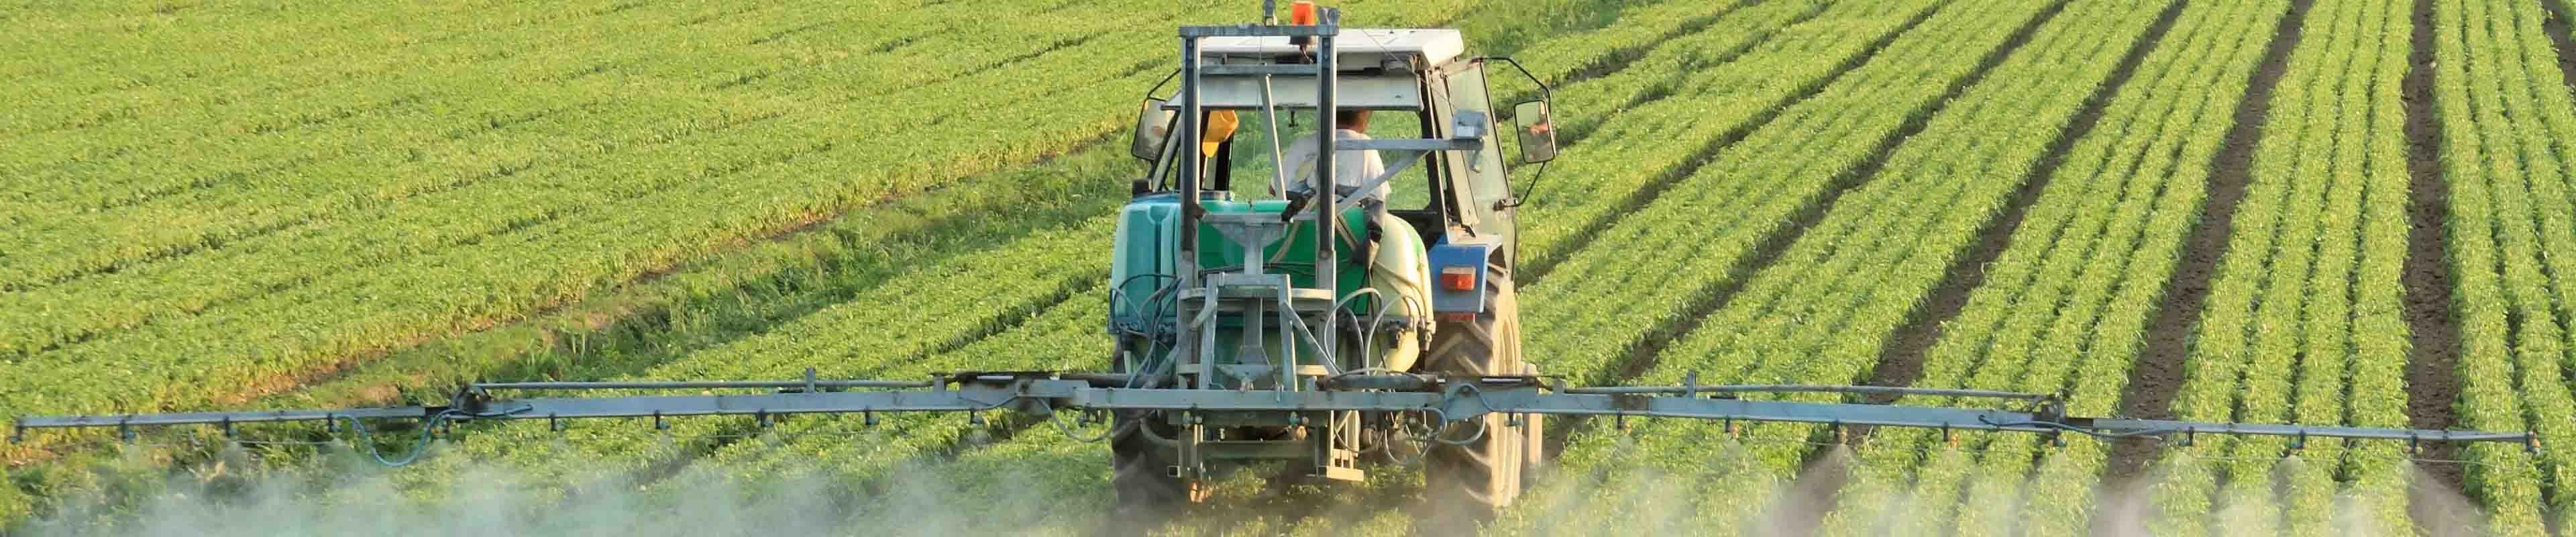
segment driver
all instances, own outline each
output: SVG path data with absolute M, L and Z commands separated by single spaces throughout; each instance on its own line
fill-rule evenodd
M 1344 189 L 1354 189 L 1384 173 L 1384 164 L 1375 150 L 1337 151 L 1334 166 L 1335 184 Z M 1319 150 L 1314 136 L 1300 136 L 1282 155 L 1283 162 L 1295 164 L 1289 176 L 1300 183 L 1294 188 L 1303 189 L 1318 182 L 1314 176 Z M 1336 140 L 1368 140 L 1369 110 L 1353 108 L 1339 108 L 1335 114 L 1339 127 L 1335 133 Z M 1389 189 L 1382 183 L 1370 190 L 1356 194 L 1369 201 L 1384 202 Z

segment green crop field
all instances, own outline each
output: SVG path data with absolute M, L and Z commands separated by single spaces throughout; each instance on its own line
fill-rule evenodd
M 1978 432 L 1636 419 L 1549 420 L 1550 461 L 1485 533 L 1753 535 L 2553 535 L 2576 529 L 2576 79 L 2575 0 L 1341 0 L 1346 26 L 1462 29 L 1471 55 L 1511 56 L 1549 86 L 1564 151 L 1518 215 L 1526 358 L 1579 384 L 1857 384 L 2055 393 L 2075 415 L 2536 433 L 2536 446 L 2195 435 L 2190 444 Z M 1175 26 L 1257 19 L 1258 0 L 1009 0 L 250 2 L 0 2 L 0 416 L 439 404 L 459 383 L 490 380 L 904 378 L 965 370 L 1104 370 L 1111 364 L 1109 252 L 1118 211 L 1145 165 L 1126 155 L 1137 100 L 1178 68 Z M 1323 534 L 1450 533 L 1413 525 L 1422 472 L 1391 468 L 1354 487 L 1231 475 L 1168 521 L 1117 512 L 1108 449 L 1087 425 L 992 414 L 743 418 L 482 423 L 366 437 L 309 425 L 151 429 L 125 440 L 112 431 L 33 431 L 1 447 L 0 534 Z M 362 448 L 399 451 L 430 437 L 418 463 L 386 469 Z M 1496 76 L 1502 103 L 1539 95 Z M 1981 404 L 1913 395 L 1894 404 Z

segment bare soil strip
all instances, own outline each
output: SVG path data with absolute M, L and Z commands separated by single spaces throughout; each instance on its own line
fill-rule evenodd
M 1910 386 L 1920 378 L 1924 354 L 1940 335 L 1940 325 L 1960 314 L 1970 293 L 1982 285 L 1987 265 L 1999 257 L 2073 146 L 2093 131 L 2110 100 L 2125 86 L 2147 54 L 2156 49 L 2177 19 L 2187 1 L 2172 1 L 2117 65 L 2106 82 L 2088 97 L 2078 114 L 2071 117 L 2036 165 L 2027 173 L 2005 207 L 1980 228 L 1977 242 L 1947 268 L 1943 281 L 1912 311 L 1907 322 L 1884 341 L 1879 363 L 1873 368 L 1868 386 Z M 1786 511 L 1770 515 L 1766 535 L 1812 535 L 1820 528 L 1826 513 L 1836 506 L 1836 497 L 1849 480 L 1852 457 L 1822 457 L 1823 451 L 1810 452 L 1792 501 L 1778 503 Z M 1857 447 L 1872 433 L 1872 427 L 1855 427 L 1846 441 Z M 1869 396 L 1863 400 L 1881 405 L 1895 401 L 1895 396 Z
M 2225 256 L 2232 230 L 2232 218 L 2251 178 L 2251 167 L 2274 90 L 2286 70 L 2287 57 L 2301 39 L 2300 27 L 2314 0 L 2294 0 L 2289 13 L 2280 19 L 2258 69 L 2250 76 L 2247 92 L 2239 103 L 2222 149 L 2213 157 L 2201 212 L 2162 294 L 2163 299 L 2148 327 L 2145 350 L 2135 359 L 2118 411 L 2122 416 L 2144 418 L 2170 418 L 2172 402 L 2184 382 L 2184 363 L 2189 355 L 2192 333 L 2203 309 L 2220 260 Z M 2140 475 L 2157 452 L 2158 444 L 2153 438 L 2115 441 L 2106 470 L 2105 483 L 2124 483 Z
M 2455 408 L 2461 388 L 2458 376 L 2459 328 L 2452 308 L 2453 280 L 2446 260 L 2445 223 L 2448 218 L 2447 185 L 2439 167 L 2441 134 L 2434 92 L 2434 13 L 2432 0 L 2414 0 L 2412 12 L 2412 48 L 2404 81 L 2410 182 L 2408 254 L 2403 267 L 2404 315 L 2410 327 L 2410 344 L 2406 369 L 2410 426 L 2422 429 L 2448 429 L 2456 423 Z M 2421 533 L 2439 535 L 2470 521 L 2466 514 L 2445 512 L 2441 499 L 2462 493 L 2465 469 L 2460 463 L 2426 462 L 2418 464 L 2434 483 L 2410 483 L 2410 516 Z M 2438 443 L 2424 448 L 2422 458 L 2448 461 L 2460 459 L 2455 445 Z M 2561 39 L 2561 50 L 2565 50 L 2563 23 L 2553 37 Z
M 2548 15 L 2542 19 L 2543 31 L 2552 41 L 2557 52 L 2557 64 L 2562 75 L 2562 84 L 2576 88 L 2576 38 L 2572 38 L 2565 5 L 2558 0 L 2536 0 Z M 2425 28 L 2429 23 L 2431 15 L 2428 9 L 2419 7 L 2417 28 Z M 2429 41 L 2419 41 L 2418 51 L 2429 45 Z

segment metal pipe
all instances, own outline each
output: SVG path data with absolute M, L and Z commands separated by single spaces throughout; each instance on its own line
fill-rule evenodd
M 1869 386 L 1758 385 L 1716 385 L 1712 386 L 1646 386 L 1580 387 L 1566 388 L 1565 393 L 1586 394 L 1676 394 L 1699 393 L 1836 393 L 1870 395 L 1909 395 L 2036 400 L 2051 397 L 2044 394 L 1982 390 Z
M 1200 287 L 1202 278 L 1198 273 L 1196 259 L 1198 238 L 1201 154 L 1199 137 L 1201 125 L 1199 37 L 1185 27 L 1181 35 L 1181 86 L 1177 92 L 1180 103 L 1180 130 L 1173 143 L 1183 145 L 1184 154 L 1177 157 L 1176 180 L 1180 182 L 1180 213 L 1178 219 L 1179 235 L 1172 264 L 1181 279 L 1179 287 L 1185 289 Z M 1197 381 L 1198 388 L 1206 389 L 1212 376 L 1202 357 L 1212 352 L 1185 316 L 1190 314 L 1186 308 L 1175 308 L 1174 318 L 1176 342 L 1187 347 L 1186 353 L 1177 349 L 1172 353 L 1177 361 L 1201 366 Z M 1214 326 L 1206 328 L 1213 333 Z M 1213 308 L 1212 302 L 1204 307 Z
M 620 382 L 530 382 L 473 384 L 475 388 L 487 390 L 574 390 L 619 389 L 656 390 L 665 389 L 795 388 L 807 388 L 809 381 L 624 381 Z M 810 386 L 820 388 L 927 388 L 933 384 L 929 381 L 853 380 L 817 380 L 810 382 Z
M 1318 136 L 1318 159 L 1314 180 L 1323 184 L 1314 186 L 1320 202 L 1314 204 L 1317 241 L 1317 254 L 1314 269 L 1316 287 L 1338 297 L 1338 260 L 1335 247 L 1340 228 L 1335 200 L 1338 195 L 1338 177 L 1333 169 L 1340 153 L 1335 147 L 1339 126 L 1337 101 L 1339 10 L 1328 8 L 1319 13 L 1317 70 L 1319 130 Z M 1336 312 L 1326 311 L 1323 334 L 1311 335 L 1318 349 L 1338 349 L 1338 321 Z M 1282 377 L 1283 384 L 1293 382 L 1293 377 Z M 1283 304 L 1292 313 L 1294 308 Z

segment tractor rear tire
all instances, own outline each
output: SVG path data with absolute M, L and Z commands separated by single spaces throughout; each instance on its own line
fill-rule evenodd
M 1417 533 L 1432 535 L 1470 534 L 1512 502 L 1520 492 L 1523 469 L 1534 460 L 1537 420 L 1525 420 L 1521 427 L 1510 426 L 1510 416 L 1491 414 L 1482 417 L 1482 435 L 1473 423 L 1450 426 L 1439 436 L 1451 439 L 1478 437 L 1462 446 L 1428 441 L 1426 455 L 1426 496 L 1423 516 L 1417 518 Z M 1532 372 L 1522 359 L 1516 294 L 1507 269 L 1490 265 L 1487 270 L 1486 311 L 1470 321 L 1441 322 L 1425 352 L 1421 372 L 1448 375 L 1518 375 Z

